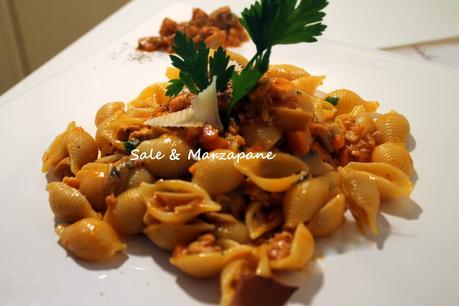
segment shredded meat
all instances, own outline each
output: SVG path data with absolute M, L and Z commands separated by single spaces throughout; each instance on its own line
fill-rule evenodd
M 225 6 L 216 10 L 209 15 L 199 8 L 193 8 L 192 17 L 190 21 L 178 23 L 170 18 L 164 19 L 159 32 L 159 36 L 144 37 L 138 40 L 138 49 L 145 51 L 156 51 L 161 50 L 171 53 L 175 34 L 178 31 L 182 32 L 196 43 L 201 42 L 205 42 L 210 48 L 225 47 L 236 47 L 248 40 L 248 36 L 238 19 L 231 11 L 229 7 Z

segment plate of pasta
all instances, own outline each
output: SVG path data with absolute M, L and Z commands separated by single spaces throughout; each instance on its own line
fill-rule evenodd
M 459 145 L 455 136 L 458 91 L 444 91 L 457 83 L 458 72 L 399 59 L 382 53 L 320 40 L 326 1 L 268 1 L 250 1 L 238 17 L 229 7 L 194 9 L 184 4 L 175 4 L 95 54 L 24 95 L 0 105 L 0 119 L 6 127 L 23 127 L 19 129 L 1 129 L 8 146 L 2 156 L 7 163 L 1 176 L 5 210 L 0 217 L 0 234 L 6 246 L 0 256 L 0 302 L 5 305 L 219 305 L 225 306 L 292 305 L 454 305 L 459 299 L 451 269 L 459 253 L 454 241 L 459 235 L 454 219 L 458 209 L 453 196 L 458 167 L 449 156 Z M 151 29 L 158 29 L 160 36 L 151 36 Z

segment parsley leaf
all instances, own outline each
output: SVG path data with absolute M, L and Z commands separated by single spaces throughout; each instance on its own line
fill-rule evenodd
M 339 101 L 339 97 L 338 97 L 328 96 L 330 97 L 326 97 L 324 100 L 335 106 L 337 105 Z
M 139 144 L 141 142 L 137 139 L 133 139 L 126 141 L 122 144 L 124 144 L 125 151 L 129 153 L 132 152 Z
M 196 47 L 192 40 L 187 38 L 183 32 L 177 32 L 175 36 L 173 48 L 177 55 L 169 55 L 172 61 L 172 65 L 180 70 L 180 82 L 173 80 L 170 81 L 172 87 L 167 90 L 171 95 L 177 95 L 184 86 L 180 87 L 181 83 L 187 86 L 191 92 L 196 93 L 205 89 L 210 84 L 207 69 L 209 50 L 203 42 L 198 43 Z
M 268 49 L 268 50 L 254 57 L 243 70 L 239 73 L 233 73 L 232 80 L 233 91 L 233 95 L 227 110 L 227 119 L 228 119 L 233 109 L 239 100 L 249 93 L 256 84 L 263 74 L 267 71 L 269 63 L 269 57 L 272 49 Z
M 229 59 L 224 49 L 220 48 L 215 52 L 213 56 L 209 58 L 209 53 L 210 49 L 202 42 L 195 44 L 192 39 L 188 39 L 182 32 L 176 32 L 173 48 L 177 55 L 169 55 L 172 61 L 172 65 L 180 70 L 179 79 L 170 80 L 166 93 L 167 96 L 174 96 L 178 95 L 185 85 L 192 93 L 197 94 L 209 86 L 212 80 L 213 76 L 217 76 L 217 90 L 222 90 L 231 78 L 235 68 L 234 64 L 228 67 Z
M 217 91 L 223 90 L 228 82 L 231 78 L 233 74 L 235 67 L 234 65 L 228 66 L 230 58 L 226 55 L 226 51 L 223 48 L 219 47 L 212 57 L 211 56 L 209 60 L 210 72 L 210 80 L 212 80 L 213 76 L 217 76 Z
M 272 46 L 282 44 L 293 44 L 303 42 L 312 42 L 317 41 L 315 37 L 320 35 L 326 27 L 320 23 L 325 15 L 321 10 L 329 3 L 325 0 L 301 0 L 297 6 L 298 0 L 262 0 L 255 3 L 242 11 L 240 22 L 246 29 L 257 48 L 258 53 Z

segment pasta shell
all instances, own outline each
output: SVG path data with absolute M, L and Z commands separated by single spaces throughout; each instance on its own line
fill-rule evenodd
M 104 104 L 100 107 L 96 114 L 95 119 L 95 125 L 98 126 L 104 121 L 108 118 L 115 114 L 116 112 L 120 110 L 124 110 L 125 106 L 126 105 L 122 102 L 112 102 Z
M 78 180 L 80 185 L 79 189 L 83 195 L 87 198 L 95 210 L 99 211 L 103 211 L 106 207 L 105 198 L 109 195 L 114 191 L 114 186 L 110 179 L 110 165 L 102 163 L 90 163 L 85 165 L 81 170 L 77 172 L 76 177 Z
M 249 275 L 253 274 L 253 262 L 249 261 L 244 258 L 238 258 L 228 263 L 223 269 L 220 276 L 220 289 L 221 293 L 220 304 L 222 306 L 230 306 L 236 291 L 237 285 L 240 278 L 245 275 Z
M 194 240 L 200 235 L 206 232 L 214 231 L 215 227 L 213 224 L 209 224 L 201 221 L 195 221 L 195 222 L 184 224 L 168 224 L 162 223 L 152 224 L 146 227 L 144 230 L 145 235 L 156 245 L 161 248 L 169 251 L 173 250 L 176 245 L 181 244 L 187 244 Z
M 109 224 L 99 219 L 93 218 L 86 218 L 68 226 L 63 226 L 61 225 L 56 228 L 56 232 L 60 238 L 59 243 L 68 251 L 78 258 L 88 261 L 100 261 L 111 257 L 117 253 L 126 249 L 126 245 L 120 241 L 116 233 Z
M 314 96 L 313 98 L 312 96 L 312 100 L 314 107 L 314 115 L 317 119 L 320 122 L 324 122 L 334 117 L 337 111 L 336 107 L 334 106 L 330 103 L 320 98 Z
M 397 143 L 406 144 L 410 131 L 410 126 L 408 120 L 402 115 L 394 111 L 392 111 L 383 115 L 382 115 L 375 120 L 376 129 L 380 132 L 383 142 L 393 142 Z
M 202 213 L 219 211 L 221 208 L 219 204 L 212 201 L 207 193 L 200 187 L 196 184 L 179 180 L 161 180 L 153 184 L 142 183 L 140 187 L 143 193 L 146 197 L 147 211 L 144 218 L 152 218 L 168 224 L 183 224 L 191 220 Z
M 65 222 L 74 222 L 84 218 L 99 218 L 99 216 L 93 209 L 90 204 L 80 191 L 65 184 L 60 182 L 48 183 L 47 188 L 49 195 L 49 202 L 52 210 L 55 216 Z
M 56 181 L 61 181 L 66 177 L 73 177 L 73 173 L 71 172 L 70 165 L 70 159 L 71 158 L 67 157 L 59 161 L 56 165 L 51 167 L 47 173 L 46 176 L 48 183 Z
M 250 238 L 249 231 L 244 223 L 240 222 L 235 222 L 237 223 L 227 224 L 221 224 L 216 227 L 215 234 L 217 238 L 228 239 L 230 239 L 239 243 L 246 244 L 250 242 Z
M 348 200 L 348 204 L 351 212 L 355 218 L 359 227 L 362 229 L 364 224 L 368 225 L 372 233 L 376 235 L 378 231 L 376 220 L 377 214 L 379 212 L 380 202 L 380 196 L 377 188 L 374 182 L 370 180 L 368 176 L 363 172 L 350 169 L 339 168 L 339 171 L 343 179 L 343 190 Z
M 311 259 L 314 252 L 314 239 L 309 231 L 302 222 L 296 228 L 293 236 L 289 233 L 284 232 L 276 235 L 271 239 L 268 245 L 268 254 L 270 261 L 271 268 L 277 270 L 301 270 Z
M 66 145 L 70 159 L 70 165 L 72 173 L 75 174 L 87 163 L 92 162 L 96 160 L 98 155 L 98 148 L 96 143 L 92 136 L 82 129 L 82 128 L 78 127 L 69 132 L 67 138 Z
M 220 282 L 221 294 L 220 305 L 225 306 L 231 305 L 239 280 L 243 277 L 251 275 L 258 275 L 268 277 L 272 276 L 269 261 L 265 246 L 257 248 L 252 254 L 239 258 L 237 258 L 228 263 L 223 269 L 220 276 Z
M 404 146 L 398 143 L 387 142 L 378 146 L 373 150 L 371 160 L 372 158 L 372 162 L 384 162 L 393 165 L 401 170 L 411 178 L 413 171 L 413 163 L 411 158 L 408 152 Z
M 301 77 L 307 77 L 311 75 L 303 69 L 303 68 L 288 64 L 277 64 L 275 65 L 270 65 L 267 72 L 265 73 L 263 77 L 266 78 L 283 78 L 291 81 L 297 79 Z
M 139 113 L 127 112 L 119 110 L 110 117 L 105 120 L 97 127 L 95 140 L 98 148 L 101 152 L 102 156 L 110 155 L 117 151 L 125 152 L 125 146 L 124 142 L 127 140 L 129 131 L 138 130 L 144 126 L 143 124 L 146 119 L 145 116 Z
M 237 188 L 243 181 L 244 177 L 240 172 L 235 169 L 234 164 L 232 160 L 209 159 L 205 159 L 197 162 L 191 166 L 189 170 L 193 174 L 192 182 L 197 184 L 207 191 L 208 194 L 212 197 L 230 192 Z M 229 150 L 217 150 L 212 152 L 225 153 L 229 153 Z M 220 180 L 224 177 L 224 181 Z
M 370 102 L 363 100 L 360 96 L 353 92 L 349 90 L 345 89 L 339 89 L 328 93 L 327 97 L 337 97 L 338 101 L 336 106 L 337 110 L 334 116 L 337 116 L 341 114 L 348 113 L 352 111 L 354 107 L 361 105 L 364 107 L 367 112 L 375 112 L 379 106 L 379 102 Z
M 326 172 L 324 176 L 327 177 L 330 183 L 330 190 L 341 187 L 342 183 L 342 178 L 339 172 L 335 170 L 335 171 Z
M 409 196 L 413 188 L 413 185 L 410 179 L 404 172 L 392 165 L 385 163 L 375 163 L 377 162 L 367 163 L 352 162 L 345 166 L 350 169 L 362 171 L 375 184 L 379 191 L 382 200 L 391 200 Z
M 263 159 L 259 158 L 255 159 L 242 159 L 238 162 L 235 161 L 235 165 L 236 169 L 246 176 L 256 185 L 263 190 L 271 192 L 278 192 L 285 191 L 307 174 L 308 168 L 302 160 L 294 156 L 284 153 L 276 153 L 272 159 Z
M 263 234 L 277 227 L 281 224 L 283 220 L 282 216 L 282 212 L 279 208 L 275 207 L 264 207 L 263 202 L 251 202 L 248 207 L 245 218 L 245 221 L 250 238 L 254 240 L 259 237 Z
M 296 79 L 291 82 L 296 86 L 297 89 L 302 91 L 310 95 L 313 95 L 318 87 L 323 84 L 323 80 L 325 79 L 325 76 L 315 76 L 309 75 L 311 76 L 304 76 Z
M 187 158 L 191 148 L 183 139 L 171 134 L 164 134 L 158 138 L 151 140 L 144 141 L 137 147 L 139 156 L 143 161 L 148 170 L 156 176 L 162 178 L 178 178 L 184 175 L 193 162 L 194 161 Z M 153 156 L 157 151 L 164 155 L 162 159 L 157 159 L 147 158 L 151 152 L 153 152 Z M 177 160 L 172 159 L 170 155 L 174 152 L 181 155 Z M 146 158 L 142 158 L 143 154 Z
M 155 180 L 154 176 L 144 167 L 136 167 L 130 171 L 128 178 L 127 177 L 126 189 L 128 189 L 140 186 L 141 182 L 149 183 L 153 183 Z
M 281 139 L 282 135 L 282 131 L 277 127 L 265 122 L 260 120 L 251 121 L 241 127 L 242 131 L 242 135 L 246 141 L 247 146 L 252 148 L 257 151 L 268 151 Z
M 108 208 L 104 216 L 104 220 L 112 226 L 118 233 L 127 235 L 141 233 L 144 227 L 143 218 L 146 211 L 146 206 L 144 197 L 139 186 L 127 190 L 120 194 L 118 197 L 112 196 L 107 197 L 106 202 Z
M 284 222 L 284 227 L 289 228 L 296 228 L 298 224 L 309 221 L 319 210 L 322 206 L 326 203 L 329 191 L 330 183 L 328 179 L 324 177 L 318 177 L 306 180 L 295 185 L 289 189 L 284 198 L 283 206 L 285 223 Z
M 304 131 L 312 120 L 313 118 L 313 114 L 298 108 L 295 109 L 286 107 L 272 107 L 271 109 L 275 118 L 275 122 L 276 126 L 280 127 L 284 131 Z
M 137 108 L 146 108 L 157 109 L 160 105 L 164 105 L 169 101 L 169 97 L 166 94 L 166 90 L 168 83 L 164 82 L 162 83 L 155 83 L 147 87 L 141 92 L 139 96 L 130 102 L 129 101 L 129 106 Z
M 216 250 L 208 250 L 204 247 L 202 252 L 188 252 L 187 250 L 180 247 L 176 247 L 170 260 L 170 263 L 189 275 L 198 278 L 207 278 L 217 276 L 222 270 L 227 263 L 237 258 L 250 255 L 254 251 L 252 247 L 245 245 L 238 245 L 225 249 L 214 248 Z
M 66 130 L 57 136 L 45 152 L 42 158 L 43 165 L 42 168 L 42 172 L 48 172 L 52 166 L 57 165 L 60 161 L 68 156 L 68 152 L 66 144 L 67 144 L 67 138 L 68 134 L 76 128 L 75 122 L 70 122 L 67 127 Z
M 324 237 L 330 235 L 340 228 L 344 221 L 344 215 L 346 208 L 345 200 L 345 196 L 341 193 L 339 193 L 320 209 L 318 213 L 310 220 L 307 226 L 309 230 L 314 237 Z
M 313 176 L 321 176 L 326 174 L 334 169 L 331 165 L 323 161 L 320 157 L 316 152 L 311 152 L 303 157 L 302 158 L 303 162 L 308 166 L 309 170 L 309 174 Z

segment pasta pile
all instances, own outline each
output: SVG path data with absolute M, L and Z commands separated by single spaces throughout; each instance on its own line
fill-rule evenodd
M 290 65 L 271 65 L 268 71 L 247 98 L 235 111 L 226 129 L 222 131 L 210 125 L 187 127 L 148 126 L 146 120 L 185 109 L 190 106 L 193 95 L 185 91 L 174 99 L 165 95 L 166 83 L 156 83 L 148 87 L 130 103 L 114 102 L 103 105 L 95 116 L 97 131 L 94 138 L 73 122 L 53 142 L 43 156 L 43 172 L 47 173 L 50 206 L 59 224 L 56 230 L 61 245 L 77 258 L 90 261 L 103 260 L 125 250 L 127 246 L 119 240 L 124 236 L 144 233 L 158 248 L 172 252 L 170 263 L 187 274 L 199 278 L 221 276 L 221 305 L 235 305 L 246 279 L 252 277 L 274 278 L 276 272 L 302 270 L 314 256 L 314 240 L 334 234 L 345 221 L 345 211 L 350 210 L 362 232 L 368 229 L 374 234 L 378 233 L 377 216 L 384 201 L 409 196 L 412 189 L 413 164 L 406 147 L 410 129 L 407 119 L 395 111 L 380 115 L 375 113 L 380 103 L 365 100 L 352 91 L 341 89 L 326 94 L 316 90 L 325 77 L 311 75 L 301 68 Z M 213 153 L 246 152 L 275 152 L 273 159 L 242 159 L 238 162 L 231 160 L 209 159 L 196 160 L 184 158 L 174 160 L 166 157 L 173 151 L 187 157 L 189 151 L 198 149 Z M 147 154 L 152 151 L 166 154 L 164 159 L 132 159 L 133 152 Z M 230 88 L 217 94 L 219 106 L 224 108 Z M 167 74 L 170 78 L 178 72 L 171 68 Z M 232 58 L 244 65 L 238 54 Z

